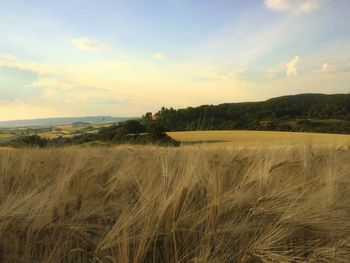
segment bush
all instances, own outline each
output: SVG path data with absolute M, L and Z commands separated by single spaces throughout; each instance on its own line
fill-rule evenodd
M 43 147 L 47 146 L 48 142 L 48 140 L 44 138 L 42 138 L 38 135 L 31 135 L 27 136 L 24 136 L 16 138 L 5 143 L 6 146 L 19 147 L 27 147 L 25 146 L 32 147 Z

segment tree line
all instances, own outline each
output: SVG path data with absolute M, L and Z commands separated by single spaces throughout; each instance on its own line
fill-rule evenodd
M 103 142 L 111 144 L 148 144 L 168 146 L 179 146 L 179 143 L 170 137 L 165 133 L 165 129 L 161 126 L 159 122 L 154 122 L 135 120 L 131 120 L 124 122 L 115 124 L 108 127 L 104 127 L 100 129 L 95 133 L 84 132 L 78 135 L 70 137 L 64 137 L 60 136 L 51 139 L 42 137 L 36 134 L 25 136 L 19 136 L 9 141 L 3 142 L 1 146 L 22 147 L 52 147 L 76 145 L 93 142 Z
M 183 109 L 163 108 L 158 112 L 155 115 L 160 124 L 168 131 L 205 130 L 261 130 L 284 131 L 322 132 L 333 133 L 350 133 L 350 94 L 337 94 L 333 95 L 315 94 L 300 94 L 302 95 L 286 96 L 270 99 L 262 102 L 228 103 L 217 105 L 204 105 L 197 107 L 190 107 Z

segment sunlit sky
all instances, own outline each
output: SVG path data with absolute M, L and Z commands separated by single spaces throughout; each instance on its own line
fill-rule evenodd
M 114 116 L 139 116 L 148 111 L 157 111 L 163 106 L 176 108 L 228 102 L 255 101 L 288 94 L 307 93 L 350 93 L 350 0 L 144 0 L 0 0 L 0 120 L 54 117 L 109 115 Z

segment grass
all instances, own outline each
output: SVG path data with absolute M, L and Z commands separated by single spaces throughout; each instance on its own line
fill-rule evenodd
M 0 133 L 0 140 L 3 139 L 8 139 L 12 137 L 14 136 L 12 134 L 4 133 Z
M 310 145 L 310 144 L 327 146 L 332 145 L 336 145 L 340 146 L 345 145 L 350 145 L 350 135 L 327 134 L 313 133 L 278 132 L 252 131 L 190 131 L 188 132 L 168 132 L 167 134 L 176 140 L 187 143 L 192 142 L 224 142 L 228 145 L 241 146 L 268 146 L 272 145 L 279 146 L 283 145 L 287 146 Z
M 330 147 L 316 148 L 309 146 L 262 148 L 258 150 L 203 145 L 198 147 L 163 148 L 148 146 L 125 146 L 110 148 L 77 148 L 0 150 L 0 262 L 9 262 L 198 262 L 350 262 L 350 210 L 349 203 L 350 181 L 350 152 Z

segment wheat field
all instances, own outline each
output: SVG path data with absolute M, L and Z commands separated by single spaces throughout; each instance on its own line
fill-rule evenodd
M 350 262 L 350 151 L 331 147 L 322 149 L 311 146 L 285 147 L 262 147 L 258 150 L 211 146 L 164 148 L 148 146 L 120 146 L 107 148 L 80 148 L 0 150 L 0 262 L 165 262 L 210 262 L 214 263 L 229 262 Z
M 200 142 L 205 143 L 217 143 L 239 147 L 249 147 L 274 146 L 299 146 L 303 145 L 334 146 L 343 147 L 350 144 L 350 135 L 346 134 L 333 134 L 317 133 L 295 132 L 261 131 L 251 131 L 229 130 L 212 130 L 208 131 L 192 131 L 170 132 L 166 133 L 174 139 L 186 143 L 196 143 Z

